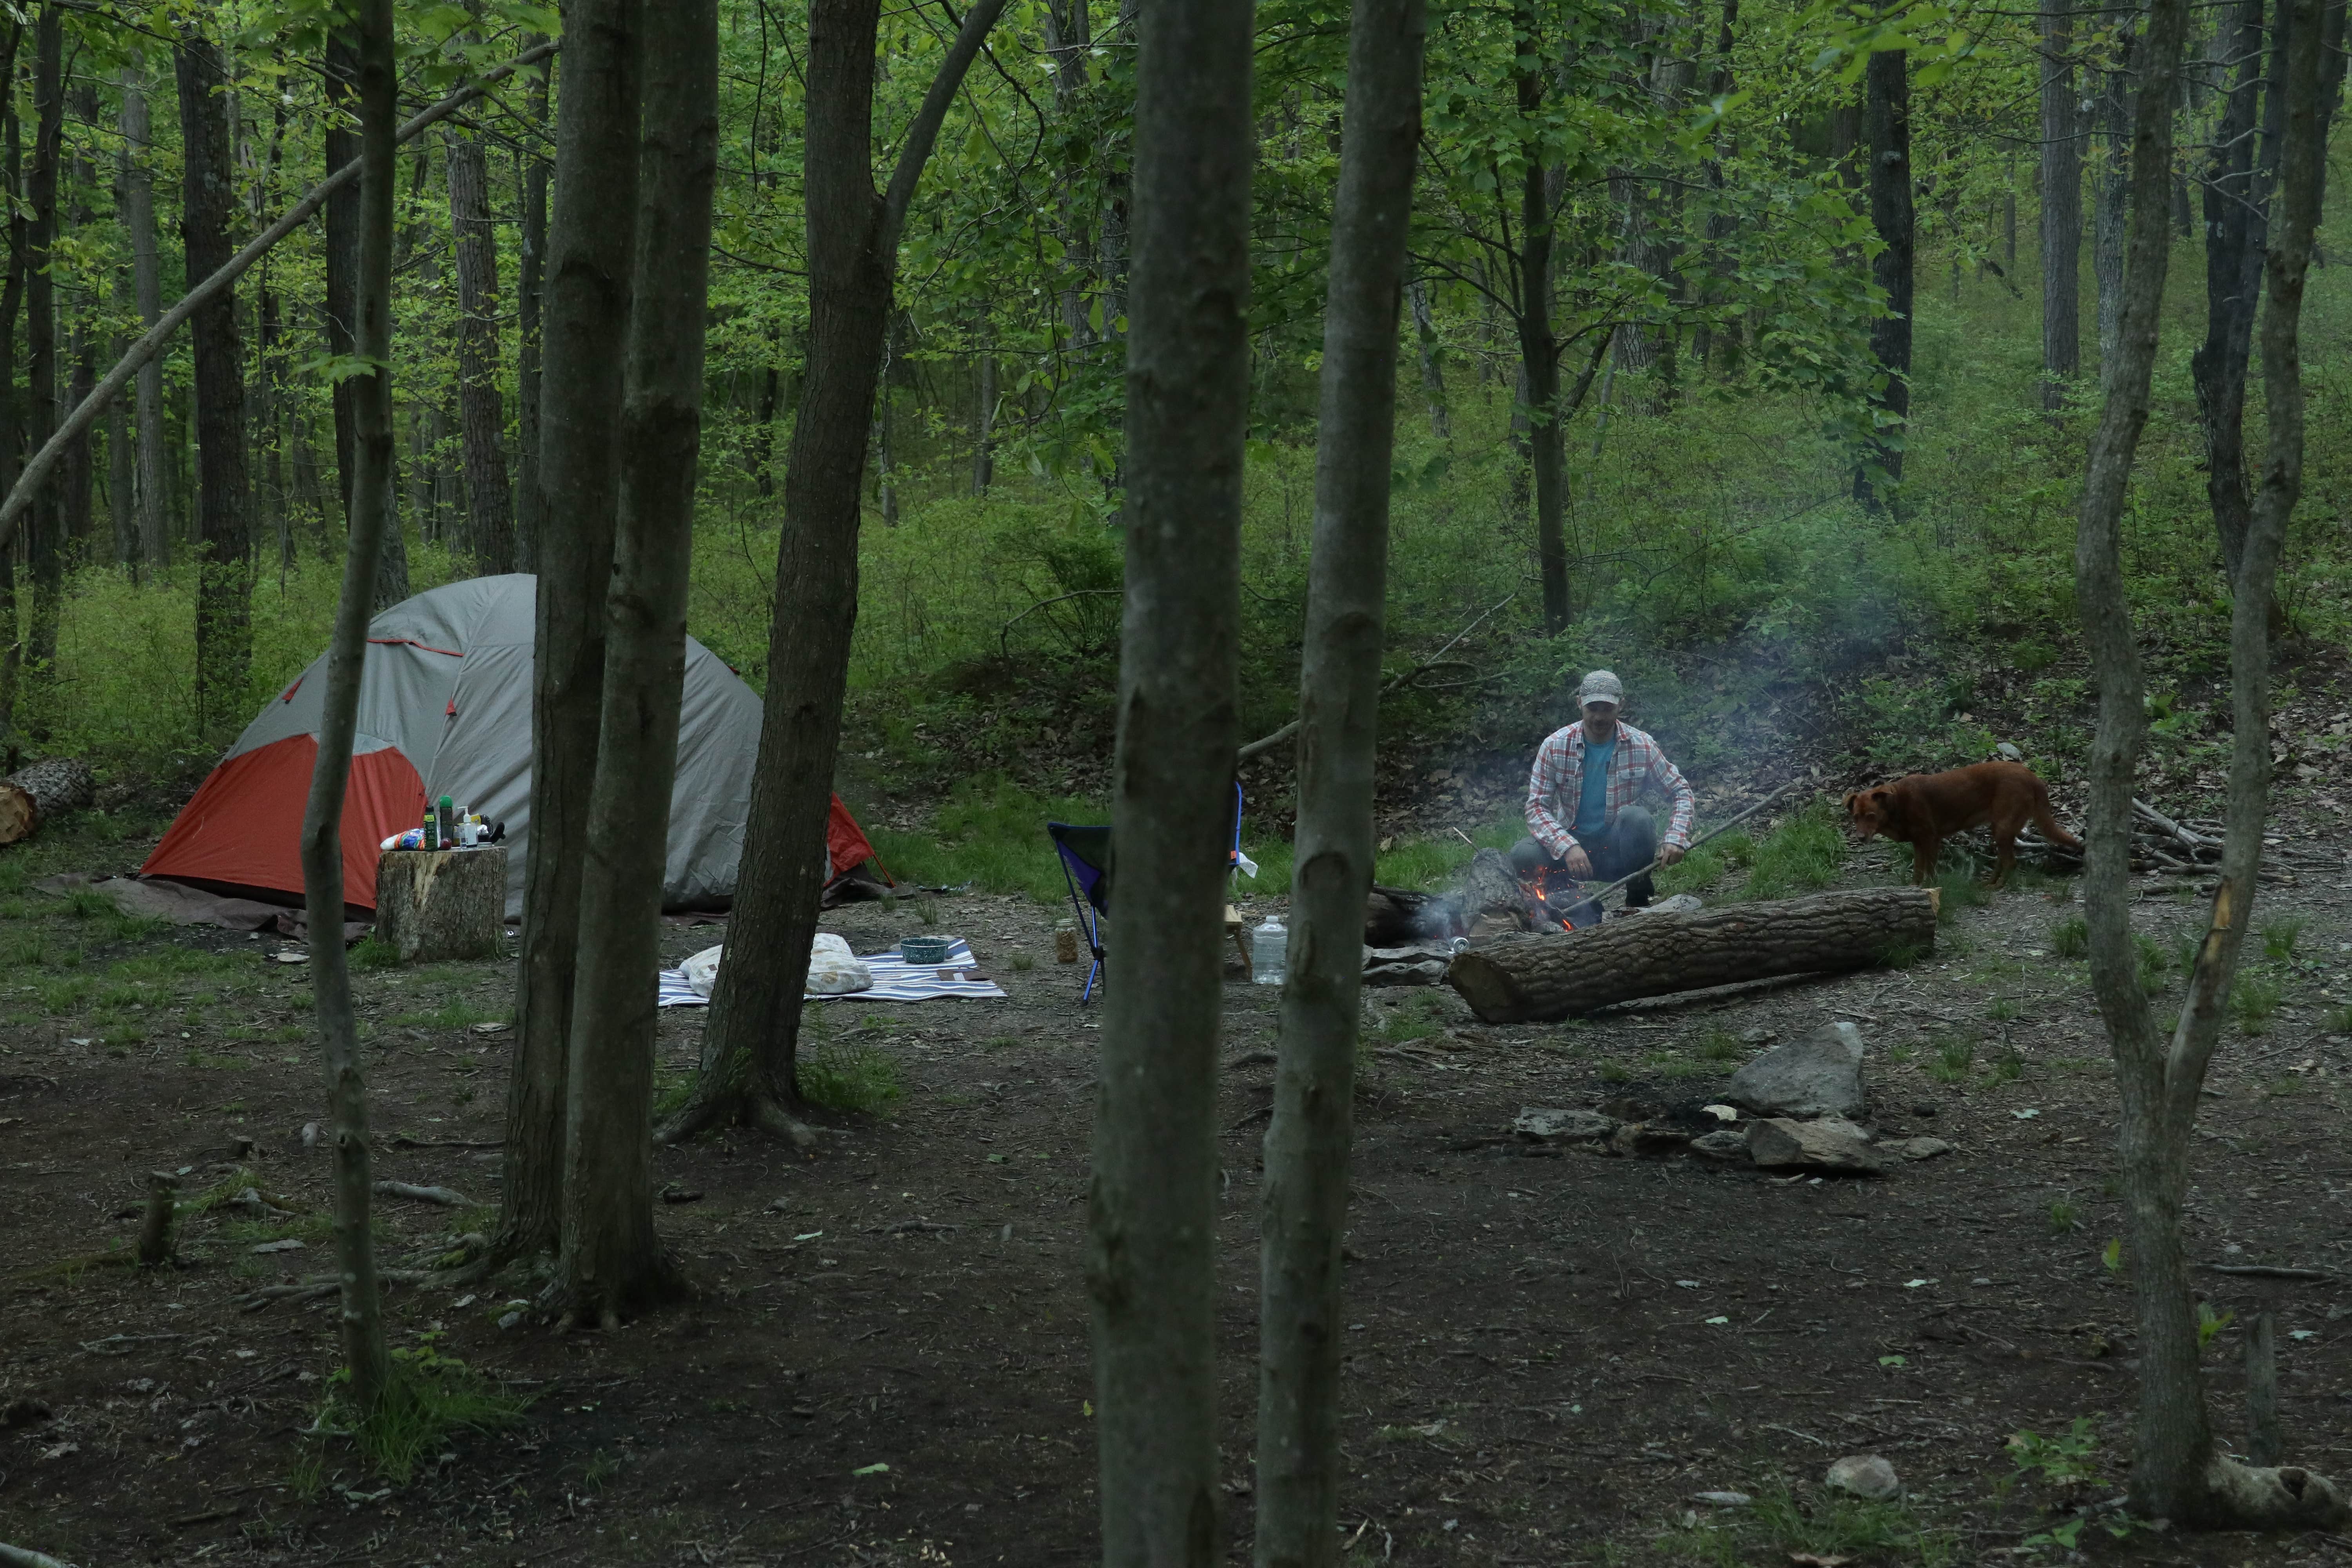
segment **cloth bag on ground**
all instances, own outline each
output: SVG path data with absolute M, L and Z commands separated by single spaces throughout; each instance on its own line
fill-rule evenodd
M 854 993 L 872 988 L 873 981 L 871 968 L 856 958 L 845 940 L 835 934 L 820 932 L 814 937 L 805 987 L 808 993 L 829 994 Z M 723 944 L 701 951 L 686 959 L 680 966 L 688 984 L 698 994 L 707 997 L 712 994 L 723 952 Z

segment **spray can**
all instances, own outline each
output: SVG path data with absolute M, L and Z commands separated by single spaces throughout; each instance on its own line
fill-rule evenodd
M 427 851 L 438 848 L 440 824 L 438 813 L 434 804 L 428 801 L 424 814 L 421 838 L 416 847 Z

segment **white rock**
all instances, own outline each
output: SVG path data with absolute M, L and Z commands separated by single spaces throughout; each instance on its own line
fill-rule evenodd
M 1856 1455 L 1841 1458 L 1830 1466 L 1824 1479 L 1828 1488 L 1874 1501 L 1889 1500 L 1901 1496 L 1903 1487 L 1892 1464 L 1881 1456 L 1873 1455 Z

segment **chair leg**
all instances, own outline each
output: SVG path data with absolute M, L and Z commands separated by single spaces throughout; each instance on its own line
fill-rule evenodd
M 1086 1005 L 1089 1001 L 1101 968 L 1101 962 L 1097 959 L 1092 963 L 1081 998 L 1081 1005 Z

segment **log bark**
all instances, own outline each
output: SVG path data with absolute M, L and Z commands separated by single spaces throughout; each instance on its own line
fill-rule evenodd
M 504 918 L 508 880 L 506 849 L 493 845 L 473 849 L 387 852 L 379 858 L 376 881 L 376 936 L 394 949 L 403 963 L 504 956 Z
M 1339 1415 L 1345 1314 L 1342 1275 L 1366 915 L 1374 860 L 1373 809 L 1399 334 L 1427 25 L 1423 0 L 1354 0 L 1340 171 L 1334 207 L 1317 451 L 1317 501 L 1300 694 L 1297 853 L 1274 1102 L 1265 1142 L 1255 1563 L 1262 1568 L 1330 1568 L 1340 1556 Z
M 397 111 L 391 0 L 359 0 L 354 8 L 362 174 L 356 250 L 354 346 L 373 368 L 355 379 L 353 406 L 358 462 L 343 573 L 330 651 L 319 748 L 303 820 L 301 847 L 314 1006 L 328 1089 L 334 1150 L 333 1226 L 340 1288 L 340 1325 L 352 1404 L 364 1419 L 377 1414 L 392 1375 L 383 1327 L 372 1230 L 372 1164 L 365 1087 L 342 926 L 345 904 L 341 826 L 385 510 L 392 450 L 390 384 L 394 135 Z
M 536 596 L 532 778 L 515 1048 L 508 1100 L 499 1233 L 490 1254 L 495 1260 L 553 1251 L 560 1229 L 565 1092 L 587 817 L 600 720 L 604 658 L 603 602 L 611 567 L 618 480 L 614 457 L 634 266 L 642 13 L 637 0 L 576 0 L 568 16 L 548 246 L 541 440 L 543 533 Z
M 719 132 L 718 0 L 667 0 L 646 34 L 633 298 L 619 428 L 619 501 L 610 585 L 604 604 L 606 651 L 598 752 L 589 813 L 589 855 L 583 879 L 567 1099 L 566 1156 L 558 1281 L 568 1321 L 613 1327 L 623 1314 L 667 1292 L 676 1282 L 654 1229 L 651 1131 L 663 876 L 681 710 L 689 570 L 702 406 L 708 266 Z
M 79 760 L 59 758 L 33 763 L 0 782 L 0 846 L 16 842 L 34 833 L 44 820 L 89 806 L 94 796 L 94 778 L 89 768 Z
M 1896 951 L 1932 952 L 1937 933 L 1937 897 L 1933 889 L 1874 888 L 1828 892 L 1800 899 L 1737 905 L 1687 915 L 1643 914 L 1579 931 L 1507 936 L 1456 956 L 1446 978 L 1483 1021 L 1495 1024 L 1552 1020 L 1635 998 L 1795 973 L 1849 971 L 1877 965 Z

